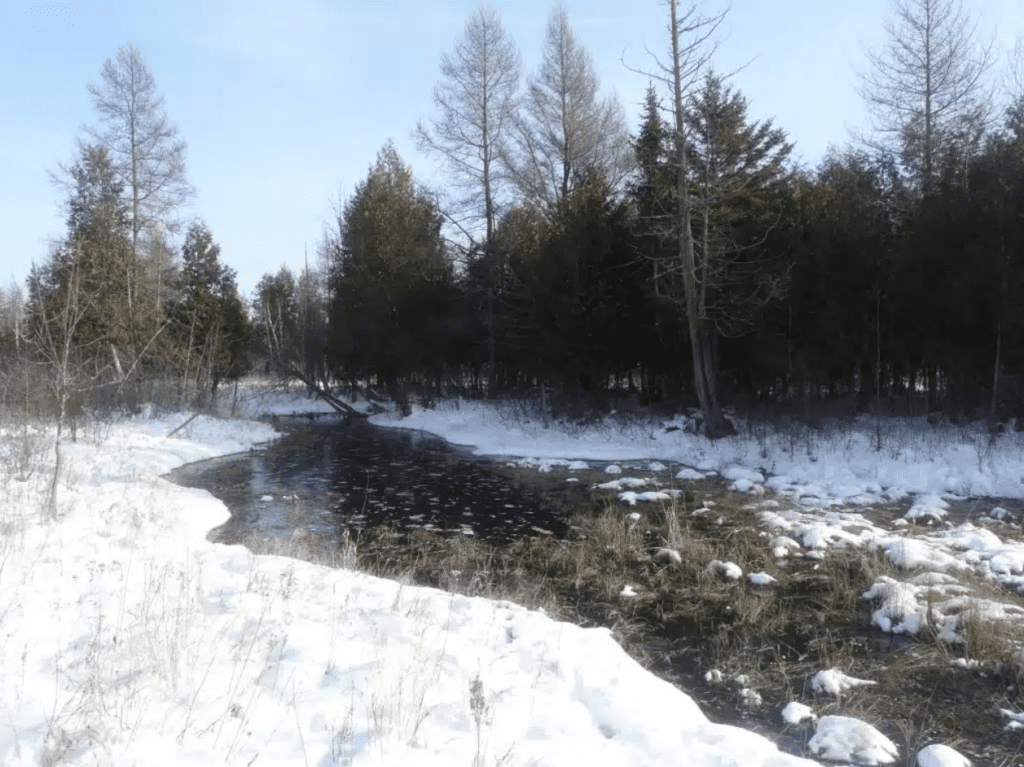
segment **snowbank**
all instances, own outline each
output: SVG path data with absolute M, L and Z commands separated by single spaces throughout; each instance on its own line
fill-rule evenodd
M 372 417 L 374 423 L 426 430 L 457 444 L 472 445 L 478 454 L 531 456 L 539 462 L 561 459 L 625 461 L 673 460 L 697 477 L 712 471 L 740 484 L 741 491 L 755 492 L 763 484 L 798 499 L 804 505 L 870 504 L 921 495 L 917 517 L 942 517 L 945 500 L 978 495 L 1024 499 L 1024 432 L 1007 431 L 993 440 L 983 424 L 930 426 L 924 417 L 884 422 L 880 450 L 876 449 L 875 421 L 863 418 L 851 424 L 817 430 L 795 425 L 789 431 L 755 428 L 739 421 L 740 436 L 712 441 L 690 431 L 685 415 L 657 422 L 613 417 L 585 426 L 557 423 L 546 429 L 540 421 L 511 408 L 478 401 L 444 401 L 434 409 L 416 408 L 406 418 L 390 412 Z

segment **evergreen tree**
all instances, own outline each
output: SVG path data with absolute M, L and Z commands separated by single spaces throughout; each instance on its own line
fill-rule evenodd
M 327 354 L 336 371 L 353 381 L 373 375 L 389 384 L 429 370 L 439 370 L 446 360 L 455 294 L 453 273 L 441 237 L 442 218 L 433 200 L 415 185 L 411 171 L 390 142 L 378 154 L 377 161 L 344 208 L 339 237 L 323 246 L 324 251 L 335 255 L 331 265 L 332 297 Z
M 296 285 L 297 319 L 299 327 L 299 339 L 302 368 L 305 375 L 312 380 L 326 384 L 328 378 L 325 357 L 327 330 L 327 299 L 325 282 L 321 271 L 313 269 L 306 265 L 300 275 Z
M 73 183 L 67 205 L 67 237 L 52 253 L 49 262 L 34 272 L 30 281 L 30 314 L 38 324 L 52 314 L 53 307 L 68 306 L 70 291 L 76 293 L 74 300 L 82 309 L 72 342 L 93 363 L 95 374 L 111 365 L 115 378 L 124 378 L 143 354 L 151 352 L 150 344 L 159 331 L 160 324 L 154 296 L 146 289 L 136 289 L 133 310 L 129 308 L 129 281 L 135 259 L 131 246 L 128 209 L 123 184 L 104 147 L 83 145 L 78 162 L 67 171 Z
M 594 176 L 577 186 L 552 220 L 543 223 L 539 238 L 514 254 L 511 266 L 519 284 L 514 297 L 514 339 L 517 343 L 521 368 L 533 376 L 552 379 L 567 385 L 572 390 L 603 390 L 613 374 L 636 367 L 644 356 L 646 342 L 653 336 L 654 322 L 643 288 L 649 272 L 636 260 L 628 205 L 615 201 L 606 182 Z
M 1024 318 L 1019 307 L 1024 303 L 1024 264 L 1019 256 L 1024 245 L 1024 162 L 1013 138 L 1008 134 L 991 138 L 985 152 L 974 158 L 968 166 L 965 183 L 941 183 L 906 222 L 906 234 L 898 246 L 894 269 L 894 297 L 903 348 L 922 350 L 931 365 L 941 367 L 948 380 L 950 415 L 981 408 L 995 416 L 1000 376 L 1005 369 L 1021 370 L 1020 344 L 1024 338 Z M 993 397 L 987 401 L 983 391 L 991 386 Z
M 671 207 L 670 199 L 675 181 L 670 158 L 670 132 L 661 115 L 662 107 L 653 84 L 649 85 L 646 93 L 640 131 L 632 143 L 637 169 L 630 191 L 637 204 L 640 216 L 648 221 L 667 217 Z
M 179 364 L 186 380 L 194 380 L 201 389 L 207 383 L 213 395 L 221 380 L 236 380 L 248 370 L 251 330 L 245 308 L 239 294 L 234 270 L 220 263 L 220 248 L 204 221 L 196 219 L 189 227 L 182 248 L 181 270 L 178 279 L 177 296 L 169 311 L 179 348 Z
M 788 356 L 782 365 L 776 362 L 768 380 L 778 376 L 791 381 L 823 377 L 833 383 L 841 381 L 850 386 L 856 373 L 871 372 L 880 353 L 888 359 L 891 337 L 888 265 L 895 236 L 895 206 L 886 205 L 888 179 L 893 178 L 894 170 L 885 162 L 861 152 L 833 152 L 828 155 L 802 195 L 800 209 L 802 225 L 794 251 L 797 256 L 786 300 L 770 312 L 779 338 L 784 340 Z M 868 390 L 870 374 L 864 379 L 863 388 Z M 877 346 L 885 343 L 884 354 Z
M 298 364 L 302 355 L 300 333 L 299 311 L 296 298 L 296 284 L 290 269 L 283 265 L 276 274 L 265 274 L 257 285 L 252 306 L 259 347 L 271 362 L 285 362 L 292 365 Z
M 715 72 L 707 72 L 702 88 L 690 98 L 684 117 L 687 126 L 689 163 L 692 173 L 693 200 L 697 211 L 694 235 L 698 264 L 699 319 L 709 324 L 708 332 L 718 336 L 736 337 L 753 331 L 759 308 L 781 296 L 789 264 L 773 258 L 763 246 L 767 235 L 779 222 L 789 176 L 786 164 L 793 145 L 787 142 L 784 131 L 773 126 L 772 121 L 750 122 L 747 117 L 747 101 L 740 93 L 727 87 Z

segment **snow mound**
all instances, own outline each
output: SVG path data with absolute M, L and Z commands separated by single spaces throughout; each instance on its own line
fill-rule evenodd
M 872 624 L 878 626 L 883 632 L 899 634 L 904 633 L 917 634 L 925 620 L 918 598 L 921 588 L 913 583 L 900 582 L 888 576 L 881 576 L 869 589 L 860 596 L 863 600 L 880 600 L 882 604 L 872 615 Z
M 683 468 L 675 474 L 675 479 L 688 480 L 697 480 L 705 478 L 706 474 L 689 468 Z
M 920 750 L 917 755 L 917 767 L 971 767 L 971 762 L 957 751 L 943 744 L 933 744 Z
M 864 680 L 851 677 L 844 674 L 836 668 L 820 671 L 811 679 L 811 689 L 817 693 L 826 693 L 837 696 L 850 689 L 857 686 L 868 686 L 878 684 L 874 681 Z
M 849 762 L 865 765 L 890 764 L 898 758 L 899 754 L 896 745 L 874 727 L 860 720 L 850 717 L 833 715 L 823 717 L 818 723 L 815 735 L 808 741 L 808 746 L 813 753 L 824 759 Z
M 752 585 L 766 586 L 777 583 L 777 579 L 770 575 L 764 572 L 750 573 L 748 577 Z
M 650 480 L 645 478 L 624 477 L 619 479 L 609 481 L 595 485 L 595 489 L 616 491 L 628 488 L 633 489 L 633 488 L 644 487 L 649 484 Z
M 1005 729 L 1010 730 L 1017 730 L 1024 729 L 1024 713 L 1018 713 L 1005 709 L 1000 708 L 1000 713 L 1008 720 L 1005 725 Z
M 678 564 L 682 562 L 682 558 L 680 552 L 676 549 L 665 547 L 658 547 L 655 552 L 655 559 L 666 561 Z
M 939 545 L 920 538 L 901 537 L 880 544 L 879 548 L 883 550 L 894 564 L 903 569 L 911 569 L 920 568 L 941 571 L 966 568 L 965 563 L 947 552 Z
M 881 606 L 872 614 L 872 623 L 887 633 L 899 633 L 918 634 L 926 625 L 934 625 L 938 639 L 955 643 L 964 641 L 959 632 L 968 620 L 975 618 L 988 622 L 1024 624 L 1024 610 L 1015 605 L 971 596 L 966 593 L 968 589 L 955 582 L 949 582 L 948 575 L 938 579 L 934 574 L 922 574 L 907 582 L 901 582 L 887 576 L 881 576 L 861 598 L 881 601 Z
M 930 523 L 941 521 L 946 516 L 949 505 L 940 496 L 933 494 L 926 494 L 918 497 L 903 518 L 912 521 L 922 521 Z
M 736 564 L 732 562 L 722 562 L 718 560 L 712 560 L 708 565 L 707 569 L 711 572 L 721 575 L 732 580 L 739 580 L 743 575 L 742 569 Z
M 625 491 L 619 494 L 619 501 L 630 506 L 640 503 L 667 502 L 679 496 L 681 491 L 672 489 L 673 490 L 648 491 L 637 493 L 633 491 Z
M 817 716 L 813 712 L 807 705 L 795 701 L 791 701 L 782 709 L 781 714 L 784 720 L 789 724 L 798 724 L 806 720 L 816 720 Z

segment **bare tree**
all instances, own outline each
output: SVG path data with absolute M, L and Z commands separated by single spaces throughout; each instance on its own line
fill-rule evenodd
M 169 231 L 176 231 L 179 224 L 172 217 L 173 211 L 188 202 L 196 193 L 187 179 L 185 161 L 187 144 L 178 138 L 178 129 L 168 119 L 153 76 L 140 50 L 132 43 L 120 47 L 115 60 L 107 59 L 102 70 L 100 84 L 89 83 L 87 87 L 100 118 L 101 127 L 85 126 L 84 131 L 105 147 L 124 185 L 128 196 L 132 249 L 138 259 L 140 239 L 159 224 Z M 128 304 L 130 315 L 134 312 L 134 294 L 139 277 L 134 271 L 134 261 L 128 275 Z
M 29 296 L 41 310 L 31 319 L 29 339 L 36 358 L 45 370 L 45 378 L 53 395 L 53 414 L 55 421 L 54 453 L 55 461 L 45 508 L 47 516 L 54 519 L 57 515 L 57 491 L 63 467 L 62 439 L 64 422 L 71 416 L 73 424 L 85 374 L 82 350 L 76 343 L 75 337 L 79 326 L 90 310 L 94 296 L 84 289 L 80 265 L 83 260 L 75 254 L 70 259 L 64 288 L 59 301 L 46 302 L 41 296 Z M 39 290 L 39 283 L 30 279 L 30 292 Z
M 514 150 L 506 160 L 514 181 L 526 200 L 551 213 L 589 173 L 603 178 L 613 190 L 618 190 L 635 165 L 624 110 L 615 95 L 600 101 L 598 97 L 599 81 L 590 55 L 576 40 L 564 6 L 559 2 L 549 17 L 543 56 L 539 71 L 529 82 L 524 112 L 517 126 Z
M 868 51 L 869 70 L 861 74 L 861 93 L 872 116 L 873 136 L 861 137 L 870 147 L 892 151 L 915 179 L 920 193 L 928 193 L 941 173 L 944 162 L 966 159 L 979 143 L 991 117 L 992 97 L 985 80 L 993 62 L 991 44 L 981 48 L 974 42 L 975 29 L 959 0 L 894 0 L 894 18 L 885 24 L 888 41 L 880 52 Z
M 691 131 L 695 129 L 687 120 L 686 100 L 702 80 L 716 47 L 713 38 L 727 12 L 705 16 L 694 2 L 680 14 L 677 0 L 667 0 L 670 10 L 668 30 L 670 39 L 670 60 L 666 63 L 654 57 L 659 71 L 647 74 L 668 87 L 671 94 L 671 111 L 669 163 L 674 173 L 674 185 L 667 193 L 668 203 L 656 208 L 665 212 L 656 214 L 648 222 L 652 231 L 672 247 L 674 263 L 671 267 L 674 278 L 680 281 L 684 309 L 687 317 L 696 392 L 703 417 L 703 426 L 706 436 L 713 437 L 723 434 L 726 428 L 717 393 L 717 366 L 714 347 L 715 329 L 706 312 L 706 298 L 708 266 L 707 259 L 698 257 L 694 234 L 700 212 L 700 202 L 691 192 L 692 171 L 690 164 Z
M 441 62 L 442 82 L 434 89 L 434 102 L 440 113 L 428 126 L 419 122 L 416 132 L 418 146 L 442 157 L 451 174 L 453 188 L 461 192 L 448 216 L 468 240 L 469 252 L 483 266 L 487 333 L 492 383 L 496 367 L 495 303 L 499 298 L 496 293 L 505 264 L 494 246 L 496 225 L 503 206 L 501 201 L 506 179 L 501 158 L 507 155 L 509 139 L 519 108 L 518 93 L 521 74 L 521 57 L 495 9 L 481 7 L 473 11 L 453 52 L 444 54 Z M 482 242 L 479 234 L 483 223 Z
M 1005 89 L 1008 100 L 1008 106 L 1006 110 L 1007 126 L 1020 142 L 1024 142 L 1024 36 L 1018 36 L 1014 48 L 1009 55 L 1009 64 L 1005 79 Z
M 1018 97 L 1024 94 L 1024 36 L 1019 35 L 1016 40 L 1015 45 L 1008 57 L 1008 69 L 1006 79 L 1006 88 L 1009 92 L 1011 97 Z
M 457 203 L 458 208 L 485 224 L 484 245 L 490 247 L 499 210 L 498 198 L 503 176 L 498 160 L 503 151 L 518 108 L 517 96 L 521 71 L 521 58 L 516 46 L 508 36 L 498 13 L 493 9 L 481 7 L 474 10 L 452 52 L 443 54 L 441 62 L 442 82 L 434 89 L 434 99 L 439 115 L 427 125 L 420 121 L 415 132 L 418 146 L 440 156 L 451 173 L 453 185 L 464 193 Z

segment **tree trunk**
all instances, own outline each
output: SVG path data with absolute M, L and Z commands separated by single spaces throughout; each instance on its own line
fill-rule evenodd
M 993 377 L 992 397 L 989 418 L 990 426 L 994 426 L 996 419 L 1001 362 L 1001 320 L 997 320 L 996 347 L 995 361 Z
M 692 205 L 687 180 L 681 62 L 676 2 L 672 1 L 671 5 L 671 22 L 673 86 L 676 168 L 676 201 L 677 255 L 679 260 L 692 354 L 695 390 L 703 417 L 705 435 L 710 438 L 721 435 L 723 423 L 718 405 L 712 345 L 714 332 L 702 315 L 702 302 L 698 293 L 698 273 L 692 230 Z

